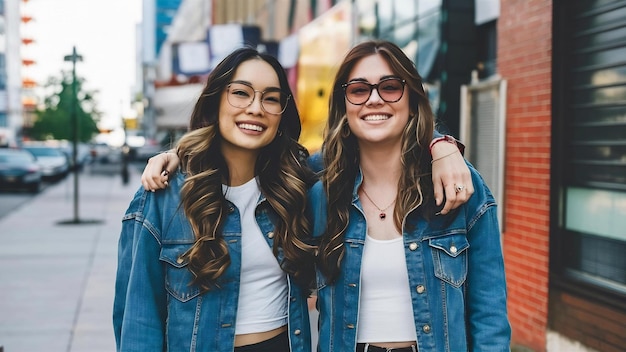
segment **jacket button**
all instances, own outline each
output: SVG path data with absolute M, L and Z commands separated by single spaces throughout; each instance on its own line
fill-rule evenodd
M 274 232 L 270 231 L 270 233 L 269 231 L 267 235 L 268 237 L 268 238 L 272 239 L 274 236 Z
M 229 206 L 228 210 L 230 212 L 228 213 L 233 213 L 235 210 L 233 206 Z
M 450 252 L 453 254 L 457 253 L 457 247 L 453 245 L 450 248 Z
M 178 264 L 184 263 L 182 262 L 184 261 L 182 257 L 178 257 L 176 261 Z
M 418 285 L 416 288 L 417 293 L 421 294 L 422 293 L 425 291 L 425 287 L 422 285 Z
M 300 335 L 301 334 L 301 330 L 297 329 L 294 331 L 295 336 L 296 335 Z
M 416 250 L 418 248 L 418 244 L 414 242 L 413 242 L 409 244 L 409 249 L 412 251 Z
M 347 324 L 346 327 L 350 329 L 354 329 L 355 325 L 354 327 L 354 324 Z
M 355 283 L 349 283 L 348 286 L 351 287 L 357 287 L 357 284 Z
M 422 329 L 425 333 L 430 333 L 431 329 L 432 328 L 428 325 L 424 325 Z

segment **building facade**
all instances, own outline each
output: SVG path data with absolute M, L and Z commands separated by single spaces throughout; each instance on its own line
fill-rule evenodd
M 601 351 L 622 351 L 626 345 L 626 258 L 623 254 L 626 249 L 626 4 L 622 1 L 571 1 L 555 0 L 552 5 L 553 37 L 552 43 L 551 156 L 549 165 L 550 175 L 550 250 L 548 316 L 549 329 Z
M 0 146 L 16 145 L 22 130 L 23 119 L 22 112 L 22 99 L 21 95 L 22 89 L 21 67 L 22 67 L 20 28 L 24 17 L 20 13 L 20 2 L 16 1 L 0 0 Z

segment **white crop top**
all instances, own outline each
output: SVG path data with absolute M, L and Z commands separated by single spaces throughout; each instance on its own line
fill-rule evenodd
M 232 202 L 240 212 L 242 229 L 241 268 L 239 299 L 235 331 L 236 335 L 269 331 L 287 324 L 288 285 L 286 275 L 282 270 L 266 241 L 255 219 L 255 209 L 261 193 L 255 178 L 240 186 L 230 187 L 223 185 L 226 199 Z
M 360 303 L 357 330 L 357 339 L 358 343 L 377 342 L 389 342 L 416 341 L 415 325 L 409 285 L 408 276 L 402 237 L 391 240 L 377 240 L 366 236 L 361 269 L 361 284 Z

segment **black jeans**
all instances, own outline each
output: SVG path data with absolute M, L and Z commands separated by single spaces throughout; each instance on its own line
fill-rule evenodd
M 290 352 L 288 332 L 285 331 L 280 334 L 270 339 L 254 344 L 235 347 L 234 352 Z
M 367 351 L 370 352 L 384 352 L 388 351 L 395 352 L 395 351 L 400 352 L 410 352 L 417 351 L 417 347 L 411 348 L 413 347 L 394 348 L 390 349 L 389 350 L 383 347 L 371 346 L 370 344 Z M 365 350 L 365 345 L 367 344 L 362 343 L 358 343 L 357 345 L 356 352 L 364 352 Z

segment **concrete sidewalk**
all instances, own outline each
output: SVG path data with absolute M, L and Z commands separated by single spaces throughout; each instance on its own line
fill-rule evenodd
M 4 352 L 107 352 L 116 351 L 111 319 L 117 258 L 117 242 L 121 228 L 121 219 L 134 193 L 140 185 L 140 175 L 136 168 L 130 167 L 130 180 L 127 185 L 123 185 L 119 167 L 113 165 L 103 169 L 95 166 L 79 174 L 78 224 L 58 224 L 62 222 L 74 220 L 74 179 L 73 175 L 52 186 L 18 209 L 0 220 L 0 347 L 4 347 Z

